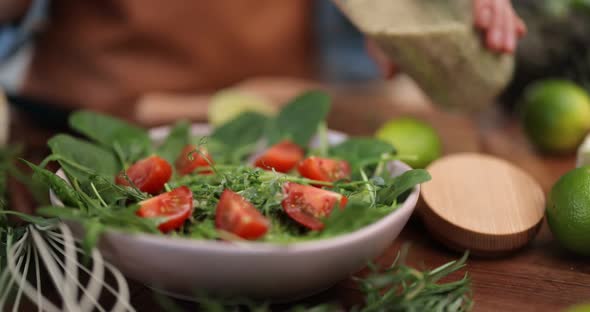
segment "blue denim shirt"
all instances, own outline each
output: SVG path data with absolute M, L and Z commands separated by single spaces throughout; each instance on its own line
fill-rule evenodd
M 0 26 L 0 64 L 16 52 L 24 45 L 39 28 L 43 23 L 47 15 L 48 11 L 49 0 L 33 0 L 28 11 L 19 23 Z
M 330 0 L 315 0 L 315 32 L 317 40 L 316 44 L 318 48 L 320 68 L 322 79 L 329 81 L 364 81 L 380 78 L 380 73 L 378 68 L 374 62 L 368 55 L 365 48 L 365 38 L 348 20 Z

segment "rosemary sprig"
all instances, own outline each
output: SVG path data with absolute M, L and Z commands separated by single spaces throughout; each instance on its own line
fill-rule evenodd
M 374 271 L 368 278 L 356 279 L 366 299 L 365 306 L 360 310 L 364 312 L 383 311 L 423 311 L 450 312 L 469 311 L 472 306 L 472 302 L 470 286 L 470 280 L 467 274 L 460 280 L 438 284 L 439 280 L 463 268 L 468 256 L 467 252 L 458 260 L 452 261 L 432 270 L 422 272 L 404 264 L 404 260 L 408 247 L 406 244 L 402 249 L 393 264 L 383 272 Z

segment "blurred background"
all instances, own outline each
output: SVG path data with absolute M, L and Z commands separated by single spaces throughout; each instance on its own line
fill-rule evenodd
M 261 0 L 169 1 L 148 0 L 0 0 L 0 147 L 7 142 L 24 144 L 23 158 L 38 163 L 47 155 L 47 139 L 58 132 L 71 132 L 67 124 L 67 114 L 76 109 L 98 110 L 128 119 L 145 127 L 163 126 L 180 119 L 217 125 L 231 113 L 246 108 L 275 112 L 278 107 L 306 89 L 323 89 L 334 98 L 327 126 L 350 135 L 374 136 L 391 142 L 402 155 L 416 155 L 422 161 L 411 164 L 415 167 L 426 167 L 440 156 L 455 153 L 485 153 L 507 160 L 528 172 L 548 193 L 559 178 L 578 165 L 590 165 L 590 139 L 583 143 L 590 129 L 590 0 L 513 0 L 513 5 L 528 27 L 528 33 L 519 43 L 515 56 L 515 71 L 510 83 L 494 102 L 477 112 L 453 112 L 433 103 L 410 77 L 394 65 L 392 78 L 385 77 L 383 69 L 368 52 L 366 37 L 328 0 Z M 545 224 L 530 250 L 524 253 L 522 267 L 510 267 L 523 277 L 521 269 L 537 265 L 548 267 L 555 265 L 553 239 Z M 566 304 L 569 288 L 555 293 L 553 281 L 543 276 L 533 281 L 550 283 L 534 304 L 543 309 L 556 302 Z M 31 197 L 16 183 L 10 192 L 19 210 L 31 212 Z M 493 285 L 494 299 L 526 294 L 504 286 L 503 280 Z M 8 17 L 4 6 L 10 3 L 23 3 L 21 10 Z M 429 244 L 421 244 L 426 256 L 440 251 Z M 427 239 L 419 227 L 411 238 L 417 241 Z M 568 286 L 577 285 L 578 276 L 571 275 Z M 588 290 L 580 286 L 577 294 L 585 296 Z M 456 77 L 449 75 L 451 83 L 462 84 Z M 561 266 L 569 272 L 573 266 L 565 262 Z M 7 94 L 8 103 L 3 100 L 1 89 Z M 527 287 L 532 293 L 539 287 Z
M 105 111 L 130 119 L 144 126 L 164 125 L 181 118 L 204 122 L 210 119 L 208 108 L 217 91 L 230 89 L 258 95 L 274 105 L 280 105 L 305 89 L 320 88 L 329 91 L 335 100 L 329 122 L 331 127 L 355 135 L 372 135 L 387 122 L 398 117 L 410 116 L 433 127 L 441 137 L 444 153 L 485 150 L 510 156 L 511 145 L 496 138 L 515 140 L 528 154 L 553 155 L 535 136 L 553 132 L 556 142 L 569 134 L 572 143 L 566 148 L 553 148 L 560 154 L 572 155 L 590 127 L 590 119 L 581 121 L 580 131 L 574 135 L 564 129 L 549 129 L 551 125 L 536 127 L 544 119 L 548 125 L 556 120 L 571 124 L 569 117 L 543 118 L 555 115 L 551 109 L 535 109 L 545 112 L 530 118 L 531 131 L 522 131 L 524 91 L 534 83 L 546 79 L 563 79 L 574 84 L 576 89 L 590 89 L 590 0 L 519 0 L 512 3 L 528 26 L 528 34 L 519 42 L 513 79 L 494 105 L 475 113 L 450 112 L 431 102 L 402 69 L 395 69 L 392 79 L 385 79 L 382 70 L 367 51 L 365 38 L 330 0 L 296 1 L 279 4 L 272 2 L 225 2 L 191 4 L 193 10 L 180 3 L 164 5 L 152 3 L 148 6 L 130 1 L 87 2 L 39 0 L 10 0 L 30 5 L 17 18 L 3 23 L 0 29 L 0 87 L 4 89 L 13 108 L 13 141 L 27 140 L 44 147 L 47 135 L 36 137 L 34 129 L 42 129 L 41 134 L 67 129 L 66 116 L 70 111 L 81 108 Z M 532 163 L 523 156 L 515 158 L 526 166 Z M 584 115 L 572 108 L 569 115 Z M 208 18 L 212 11 L 220 16 L 216 19 Z
M 93 108 L 93 104 L 79 103 L 80 95 L 62 96 L 59 92 L 44 90 L 63 86 L 47 82 L 57 78 L 66 82 L 77 77 L 61 78 L 73 74 L 101 74 L 115 82 L 126 79 L 125 74 L 93 70 L 92 66 L 112 66 L 118 62 L 97 61 L 93 64 L 75 59 L 90 56 L 98 59 L 100 55 L 88 52 L 70 53 L 65 49 L 94 42 L 90 40 L 79 40 L 75 36 L 90 35 L 98 37 L 115 36 L 115 32 L 90 32 L 74 31 L 69 34 L 55 35 L 67 31 L 64 27 L 80 21 L 62 22 L 68 14 L 68 6 L 73 11 L 76 5 L 69 1 L 59 4 L 45 0 L 19 1 L 32 5 L 21 21 L 4 23 L 0 36 L 0 84 L 10 95 L 13 103 L 31 112 L 39 111 L 43 121 L 49 116 L 58 115 L 55 110 L 43 109 L 47 104 L 69 110 L 78 106 Z M 231 79 L 220 79 L 215 83 L 196 88 L 197 93 L 210 92 L 251 78 L 272 77 L 306 79 L 331 85 L 358 88 L 384 87 L 382 92 L 400 105 L 406 104 L 422 106 L 429 102 L 403 73 L 398 72 L 392 82 L 384 83 L 382 73 L 373 60 L 367 53 L 365 38 L 329 0 L 306 2 L 310 12 L 304 13 L 311 42 L 303 43 L 314 68 L 302 76 L 300 72 L 285 70 L 267 70 L 244 72 Z M 513 80 L 498 102 L 509 112 L 514 112 L 523 89 L 533 81 L 548 77 L 570 79 L 588 88 L 590 75 L 589 26 L 590 5 L 588 0 L 520 0 L 513 3 L 518 13 L 525 21 L 530 31 L 520 43 L 517 53 L 516 71 Z M 135 23 L 144 28 L 137 31 L 155 30 L 134 20 L 137 9 L 124 1 L 98 7 L 104 16 L 113 19 L 131 19 L 130 24 Z M 71 45 L 64 48 L 63 54 L 33 58 L 31 41 L 36 44 L 36 51 L 47 55 L 59 53 L 47 46 L 68 43 L 68 35 L 72 38 Z M 146 96 L 148 111 L 154 106 L 160 105 L 158 96 Z M 138 112 L 146 124 L 158 124 L 166 121 L 144 116 L 145 112 Z M 105 46 L 110 49 L 120 49 L 142 44 L 130 38 L 126 46 Z M 143 23 L 160 21 L 145 14 L 136 18 Z M 23 91 L 24 84 L 32 84 L 24 80 L 32 80 L 37 86 Z M 203 110 L 196 110 L 188 114 L 196 119 Z M 137 80 L 137 89 L 146 88 L 144 81 Z M 139 101 L 127 93 L 125 102 Z M 160 48 L 166 50 L 166 42 L 158 41 Z M 174 96 L 163 98 L 174 103 Z M 154 75 L 155 71 L 145 70 L 146 74 Z M 178 89 L 186 95 L 188 88 Z M 103 104 L 97 104 L 98 109 L 104 109 Z M 87 10 L 94 6 L 88 5 L 82 9 Z M 259 39 L 255 36 L 251 36 L 252 42 Z M 77 66 L 80 70 L 66 69 Z M 27 66 L 34 66 L 32 72 Z M 152 115 L 159 115 L 157 109 Z M 93 25 L 81 25 L 88 28 Z

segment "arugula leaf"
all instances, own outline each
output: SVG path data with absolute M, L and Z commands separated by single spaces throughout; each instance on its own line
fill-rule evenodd
M 113 153 L 92 143 L 63 134 L 59 134 L 49 139 L 48 144 L 53 154 L 52 156 L 57 159 L 64 171 L 75 178 L 80 181 L 87 181 L 89 177 L 94 173 L 100 175 L 111 177 L 116 175 L 120 170 L 118 162 Z
M 253 145 L 262 138 L 266 127 L 267 117 L 261 114 L 253 112 L 244 112 L 235 118 L 215 129 L 210 137 L 211 139 L 221 143 L 230 151 L 235 151 L 245 146 Z
M 54 219 L 49 219 L 28 214 L 15 211 L 6 210 L 4 211 L 0 211 L 0 214 L 9 215 L 14 215 L 27 222 L 42 226 L 49 226 L 54 225 L 58 223 L 58 220 Z
M 37 181 L 42 184 L 53 190 L 59 199 L 66 205 L 71 205 L 75 207 L 81 207 L 82 203 L 76 191 L 64 180 L 50 171 L 42 168 L 36 165 L 25 160 L 21 160 L 26 164 L 33 170 L 33 180 Z
M 121 149 L 125 162 L 132 162 L 147 155 L 151 149 L 151 141 L 147 132 L 143 129 L 132 125 L 120 119 L 90 111 L 78 111 L 71 114 L 69 119 L 69 123 L 71 127 L 91 139 L 107 148 L 112 148 L 116 145 Z
M 190 143 L 190 124 L 186 121 L 181 121 L 176 123 L 163 143 L 159 146 L 156 153 L 165 159 L 170 163 L 173 164 L 183 148 Z
M 431 178 L 430 174 L 424 169 L 414 169 L 406 172 L 392 179 L 392 182 L 388 186 L 381 189 L 377 192 L 377 203 L 388 206 L 392 205 L 401 195 L 414 188 L 417 185 L 429 181 Z
M 360 170 L 368 165 L 377 163 L 383 154 L 395 154 L 396 152 L 395 148 L 390 144 L 381 140 L 373 138 L 366 138 L 361 137 L 357 138 L 351 138 L 338 145 L 331 147 L 328 154 L 332 157 L 346 160 L 349 164 L 354 177 L 356 177 L 360 174 Z
M 270 123 L 268 129 L 268 134 L 270 143 L 276 143 L 284 139 L 288 139 L 303 147 L 307 147 L 310 140 L 316 133 L 319 125 L 326 119 L 330 109 L 330 96 L 324 92 L 318 91 L 309 91 L 297 97 L 285 106 L 279 113 L 275 120 Z
M 82 241 L 82 246 L 84 251 L 86 255 L 90 255 L 93 248 L 97 245 L 101 235 L 106 229 L 106 226 L 98 220 L 94 219 L 89 219 L 83 223 L 85 231 L 84 237 Z
M 394 210 L 390 207 L 370 207 L 358 201 L 352 201 L 343 209 L 334 208 L 329 217 L 324 220 L 324 229 L 320 232 L 313 232 L 309 235 L 316 238 L 329 237 L 349 233 L 351 233 L 361 228 L 371 224 L 379 220 Z
M 44 206 L 36 208 L 36 213 L 41 216 L 52 217 L 60 218 L 68 220 L 75 220 L 79 221 L 84 219 L 85 213 L 78 208 L 80 207 L 57 206 L 47 205 L 49 206 Z

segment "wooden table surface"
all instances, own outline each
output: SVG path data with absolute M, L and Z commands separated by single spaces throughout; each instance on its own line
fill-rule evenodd
M 492 110 L 476 116 L 453 115 L 439 112 L 422 105 L 393 105 L 389 95 L 370 89 L 361 92 L 338 90 L 335 94 L 335 104 L 329 121 L 330 127 L 355 135 L 371 135 L 382 122 L 398 116 L 413 115 L 431 123 L 442 136 L 445 153 L 476 152 L 489 153 L 506 159 L 521 167 L 537 179 L 545 191 L 563 174 L 574 167 L 574 156 L 542 157 L 533 152 L 523 136 L 517 122 Z M 558 246 L 545 223 L 535 240 L 529 245 L 510 256 L 494 259 L 469 258 L 467 270 L 472 278 L 475 311 L 559 311 L 570 305 L 590 300 L 590 261 L 567 252 Z M 461 256 L 449 250 L 432 238 L 418 219 L 414 217 L 391 246 L 377 261 L 384 266 L 392 262 L 402 242 L 412 242 L 408 263 L 421 268 L 432 268 Z M 348 307 L 360 303 L 361 297 L 352 280 L 344 280 L 326 292 L 305 300 L 308 304 L 327 301 L 338 302 Z M 139 311 L 156 311 L 160 308 L 154 301 L 152 291 L 131 281 L 132 302 Z M 33 130 L 34 126 L 25 122 L 15 126 L 15 140 L 33 141 L 37 146 L 47 138 Z M 189 310 L 194 310 L 194 306 L 188 303 L 179 303 Z M 28 157 L 41 158 L 41 150 Z

